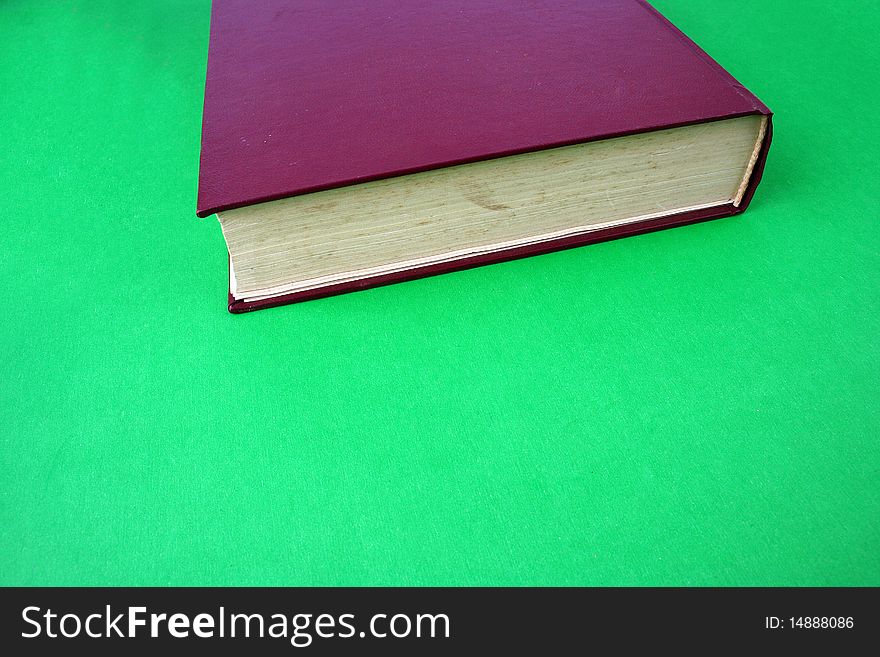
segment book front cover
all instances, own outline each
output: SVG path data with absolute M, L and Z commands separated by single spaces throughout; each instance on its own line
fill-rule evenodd
M 214 3 L 204 110 L 198 212 L 202 217 L 217 211 L 298 194 L 459 163 L 665 127 L 753 113 L 768 113 L 767 108 L 649 5 L 639 0 L 561 0 L 550 4 L 516 0 L 475 0 L 465 3 L 442 0 L 317 0 L 283 1 L 218 0 Z

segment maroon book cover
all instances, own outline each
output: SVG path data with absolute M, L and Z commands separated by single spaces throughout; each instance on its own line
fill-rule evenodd
M 750 114 L 771 115 L 767 107 L 645 1 L 639 0 L 558 0 L 549 4 L 524 0 L 470 0 L 466 3 L 441 0 L 214 0 L 204 107 L 197 214 L 203 217 L 222 210 L 367 181 L 507 155 Z M 771 135 L 770 124 L 742 203 L 596 231 L 592 233 L 247 304 L 233 303 L 229 309 L 240 311 L 356 289 L 740 212 L 745 209 L 760 179 Z

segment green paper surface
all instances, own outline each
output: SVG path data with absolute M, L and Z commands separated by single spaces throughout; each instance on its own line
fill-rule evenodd
M 880 238 L 876 70 L 880 70 L 878 7 L 874 1 L 657 1 L 656 6 L 774 110 L 776 134 L 762 185 L 746 215 L 242 316 L 226 312 L 227 260 L 217 220 L 195 218 L 200 128 L 210 11 L 209 2 L 6 2 L 0 3 L 0 280 L 5 288 L 0 334 L 0 583 L 23 585 L 880 585 Z

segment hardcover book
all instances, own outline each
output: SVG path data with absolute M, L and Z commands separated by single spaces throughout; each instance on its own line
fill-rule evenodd
M 261 0 L 214 0 L 204 107 L 197 215 L 217 214 L 229 252 L 229 310 L 242 312 L 744 212 L 760 179 L 771 138 L 771 111 L 697 46 L 643 0 L 558 0 L 550 4 L 523 0 Z

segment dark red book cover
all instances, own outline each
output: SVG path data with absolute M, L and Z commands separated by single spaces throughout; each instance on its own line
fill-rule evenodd
M 749 114 L 771 115 L 767 107 L 645 1 L 637 0 L 559 0 L 547 3 L 524 0 L 370 0 L 215 0 L 213 5 L 203 123 L 197 215 L 325 189 L 495 157 Z M 702 210 L 568 238 L 248 304 L 234 303 L 231 310 L 246 310 L 450 270 L 741 212 L 748 204 L 761 175 L 771 135 L 770 124 L 742 204 Z

